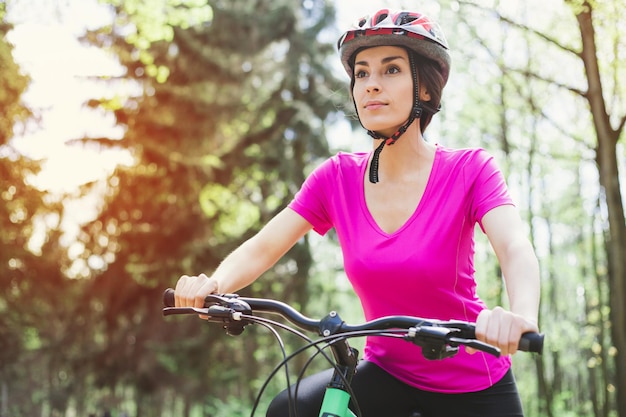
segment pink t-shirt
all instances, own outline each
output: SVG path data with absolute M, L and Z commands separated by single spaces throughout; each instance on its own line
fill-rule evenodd
M 380 229 L 366 207 L 363 185 L 370 153 L 340 153 L 324 162 L 307 179 L 289 207 L 309 221 L 317 232 L 323 235 L 331 228 L 335 228 L 343 253 L 345 271 L 361 301 L 366 321 L 388 315 L 408 315 L 444 320 L 453 319 L 473 322 L 485 305 L 477 296 L 474 275 L 474 227 L 488 211 L 500 205 L 512 204 L 503 176 L 490 155 L 482 149 L 449 149 L 438 145 L 432 170 L 423 196 L 414 213 L 400 229 L 390 234 Z M 469 356 L 462 348 L 455 357 L 436 361 L 425 360 L 418 347 L 405 341 L 384 337 L 368 337 L 363 358 L 375 363 L 405 383 L 425 390 L 450 393 L 471 392 L 485 389 L 499 380 L 510 367 L 510 357 L 497 358 L 481 352 Z

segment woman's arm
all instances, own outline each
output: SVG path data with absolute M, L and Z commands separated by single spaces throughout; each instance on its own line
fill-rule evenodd
M 503 354 L 511 354 L 516 352 L 519 339 L 524 332 L 537 331 L 540 291 L 540 275 L 538 262 L 533 248 L 526 234 L 523 224 L 516 208 L 510 205 L 503 205 L 493 209 L 483 216 L 482 225 L 495 252 L 502 270 L 510 305 L 510 312 L 499 307 L 481 312 L 477 320 L 477 336 L 486 342 L 500 347 Z
M 311 229 L 312 225 L 292 209 L 286 208 L 279 213 L 262 228 L 259 232 L 236 249 L 224 259 L 210 277 L 204 274 L 196 276 L 181 275 L 175 289 L 176 305 L 202 307 L 206 296 L 212 293 L 227 293 L 234 292 L 249 285 L 271 267 Z

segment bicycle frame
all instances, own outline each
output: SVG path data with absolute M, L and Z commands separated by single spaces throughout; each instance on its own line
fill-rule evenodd
M 328 387 L 326 390 L 319 415 L 319 417 L 356 417 L 356 415 L 350 410 L 348 406 L 350 399 L 350 394 L 343 390 L 336 388 L 332 388 Z

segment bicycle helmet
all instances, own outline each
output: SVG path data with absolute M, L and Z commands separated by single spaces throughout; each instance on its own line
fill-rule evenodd
M 372 15 L 361 18 L 347 31 L 339 38 L 337 46 L 340 52 L 342 64 L 350 77 L 352 77 L 352 66 L 350 60 L 357 51 L 362 48 L 378 46 L 401 46 L 407 48 L 424 57 L 431 59 L 439 65 L 444 81 L 447 81 L 449 75 L 451 62 L 448 44 L 439 25 L 426 16 L 418 12 L 402 11 L 387 9 L 381 9 Z
M 409 51 L 409 58 L 414 86 L 414 95 L 413 108 L 406 123 L 402 126 L 390 137 L 386 138 L 369 129 L 367 133 L 375 139 L 385 139 L 375 150 L 370 167 L 369 178 L 372 183 L 378 182 L 378 173 L 379 155 L 386 144 L 393 145 L 415 120 L 420 118 L 424 108 L 434 114 L 439 110 L 421 102 L 419 92 L 418 76 L 414 54 L 433 60 L 437 64 L 445 85 L 449 75 L 451 59 L 448 50 L 448 44 L 438 24 L 422 14 L 417 12 L 382 9 L 372 15 L 361 18 L 346 32 L 339 39 L 337 45 L 343 65 L 354 85 L 353 64 L 354 58 L 357 52 L 365 48 L 380 46 L 396 46 L 403 47 Z

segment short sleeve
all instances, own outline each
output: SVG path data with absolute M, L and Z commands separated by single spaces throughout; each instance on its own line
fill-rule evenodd
M 332 159 L 328 159 L 314 170 L 307 178 L 288 206 L 290 208 L 300 215 L 310 223 L 315 231 L 323 236 L 332 226 L 332 221 L 329 213 L 327 209 L 329 207 L 328 200 L 329 198 L 328 193 L 332 188 L 332 181 L 334 166 Z
M 478 150 L 469 167 L 471 171 L 470 178 L 472 178 L 472 195 L 470 212 L 473 220 L 479 223 L 482 229 L 482 225 L 481 220 L 486 213 L 496 207 L 503 205 L 515 205 L 509 193 L 505 179 L 494 158 L 484 150 Z

